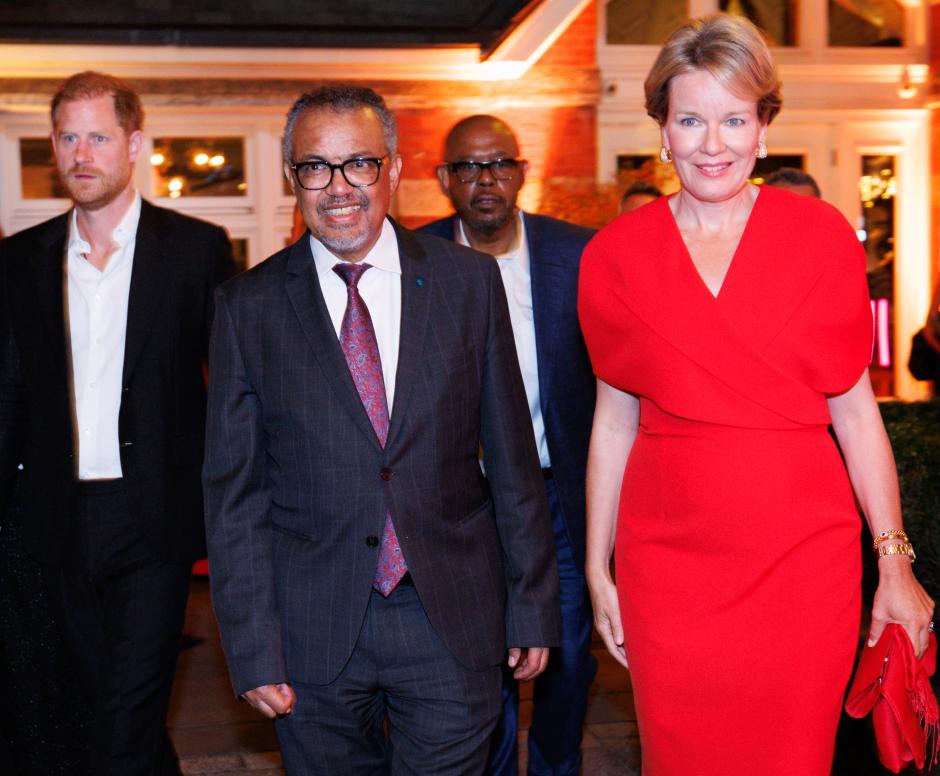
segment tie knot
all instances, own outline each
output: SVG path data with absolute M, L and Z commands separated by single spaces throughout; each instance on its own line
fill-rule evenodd
M 363 262 L 357 263 L 338 263 L 332 267 L 333 271 L 340 277 L 349 288 L 356 288 L 359 281 L 364 272 L 373 265 Z

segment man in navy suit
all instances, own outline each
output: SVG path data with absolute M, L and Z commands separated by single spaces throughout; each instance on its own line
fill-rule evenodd
M 548 217 L 525 213 L 516 208 L 516 198 L 525 178 L 527 162 L 519 158 L 519 146 L 511 128 L 494 116 L 478 115 L 463 119 L 452 128 L 445 142 L 445 163 L 438 168 L 440 184 L 456 210 L 456 215 L 426 225 L 423 231 L 451 239 L 497 258 L 508 298 L 515 342 L 552 517 L 561 585 L 562 646 L 552 653 L 548 669 L 535 681 L 533 718 L 528 738 L 528 773 L 533 774 L 577 774 L 581 766 L 580 744 L 589 688 L 597 670 L 590 649 L 592 614 L 584 576 L 585 528 L 585 468 L 595 400 L 595 380 L 580 331 L 576 311 L 578 269 L 582 250 L 593 234 L 591 230 Z M 492 742 L 488 772 L 502 776 L 517 773 L 518 684 L 507 670 L 504 675 L 503 714 Z

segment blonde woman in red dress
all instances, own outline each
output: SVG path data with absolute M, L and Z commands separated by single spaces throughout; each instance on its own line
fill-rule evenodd
M 767 128 L 782 104 L 772 58 L 758 31 L 744 19 L 721 15 L 691 22 L 667 40 L 645 83 L 648 113 L 661 125 L 662 158 L 675 164 L 682 190 L 614 221 L 589 244 L 582 261 L 579 311 L 597 377 L 598 393 L 588 468 L 588 579 L 598 629 L 612 655 L 631 671 L 646 776 L 829 776 L 841 701 L 852 669 L 860 623 L 859 526 L 852 486 L 879 546 L 879 579 L 869 640 L 876 640 L 888 622 L 901 623 L 919 656 L 926 648 L 934 604 L 912 575 L 912 550 L 903 532 L 893 458 L 868 377 L 872 330 L 863 251 L 845 217 L 824 202 L 747 182 L 756 158 L 766 155 Z M 845 465 L 826 429 L 831 421 L 845 457 Z M 608 569 L 616 538 L 616 588 Z

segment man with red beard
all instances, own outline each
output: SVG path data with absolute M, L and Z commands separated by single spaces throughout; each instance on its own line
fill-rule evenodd
M 57 91 L 51 103 L 52 143 L 59 175 L 73 202 L 71 211 L 0 242 L 0 500 L 6 525 L 16 527 L 27 555 L 40 564 L 48 597 L 72 666 L 93 713 L 90 772 L 124 776 L 178 774 L 165 722 L 193 561 L 205 555 L 200 479 L 206 406 L 203 375 L 214 286 L 234 271 L 230 245 L 223 229 L 143 202 L 131 179 L 143 145 L 140 97 L 122 80 L 89 71 L 70 77 Z M 33 698 L 30 684 L 46 678 L 28 675 L 28 667 L 12 688 Z M 3 635 L 7 650 L 13 637 L 8 628 Z M 35 720 L 22 720 L 13 737 Z
M 477 115 L 460 120 L 446 137 L 444 163 L 438 169 L 439 182 L 457 213 L 421 229 L 492 255 L 497 261 L 507 295 L 514 338 L 546 492 L 551 511 L 560 580 L 562 639 L 560 648 L 553 650 L 547 670 L 535 680 L 532 723 L 528 735 L 528 773 L 533 774 L 579 774 L 581 767 L 581 730 L 585 716 L 588 690 L 597 670 L 590 648 L 592 613 L 584 576 L 585 536 L 585 470 L 595 397 L 595 382 L 579 327 L 576 310 L 578 273 L 581 252 L 594 232 L 580 226 L 516 209 L 516 201 L 528 168 L 511 128 L 495 116 Z M 514 776 L 517 770 L 518 689 L 511 655 L 503 682 L 503 714 L 491 744 L 488 773 L 500 776 Z M 483 463 L 490 460 L 484 445 Z

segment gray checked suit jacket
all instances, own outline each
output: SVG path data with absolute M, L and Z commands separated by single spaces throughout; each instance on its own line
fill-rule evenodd
M 235 690 L 240 694 L 262 685 L 288 681 L 321 684 L 335 680 L 352 652 L 365 614 L 378 555 L 374 537 L 381 535 L 388 508 L 418 593 L 434 630 L 461 664 L 478 671 L 502 661 L 507 646 L 555 646 L 559 639 L 558 583 L 552 530 L 498 266 L 491 258 L 433 236 L 414 233 L 395 225 L 402 268 L 402 316 L 395 400 L 386 447 L 380 446 L 356 391 L 322 295 L 307 236 L 219 289 L 211 343 L 207 448 L 203 475 L 213 598 Z M 487 461 L 487 479 L 481 475 L 477 454 L 482 443 Z

